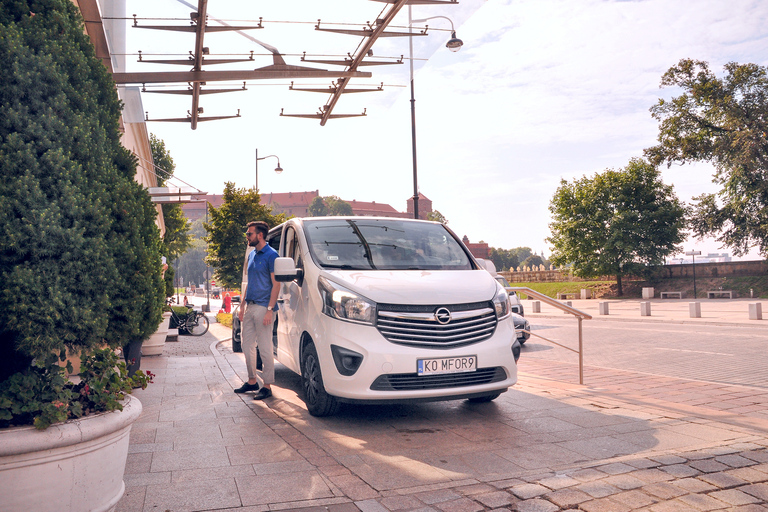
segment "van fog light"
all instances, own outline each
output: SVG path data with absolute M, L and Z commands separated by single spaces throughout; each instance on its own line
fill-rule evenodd
M 334 345 L 331 345 L 332 356 L 338 372 L 344 376 L 349 376 L 354 375 L 359 368 L 363 360 L 363 356 L 360 354 L 351 350 Z

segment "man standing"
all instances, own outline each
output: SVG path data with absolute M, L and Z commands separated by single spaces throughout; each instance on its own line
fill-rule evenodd
M 269 227 L 263 220 L 248 223 L 246 234 L 249 246 L 255 248 L 248 256 L 246 272 L 248 281 L 243 307 L 239 308 L 238 315 L 241 325 L 243 352 L 245 356 L 249 380 L 234 392 L 241 393 L 259 390 L 253 399 L 260 400 L 272 396 L 271 385 L 274 381 L 274 364 L 272 334 L 279 287 L 274 275 L 274 263 L 279 254 L 265 242 Z M 261 377 L 263 384 L 259 388 L 256 366 L 259 353 L 262 361 Z

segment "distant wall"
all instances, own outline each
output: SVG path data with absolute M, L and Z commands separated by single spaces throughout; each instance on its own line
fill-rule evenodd
M 701 263 L 695 265 L 697 277 L 705 278 L 710 277 L 753 276 L 759 276 L 768 275 L 768 261 L 736 261 L 738 262 Z M 512 272 L 506 271 L 500 272 L 510 283 L 517 282 L 546 282 L 581 281 L 585 280 L 571 275 L 568 271 L 552 270 L 538 270 L 524 269 L 526 270 Z M 693 264 L 676 264 L 674 265 L 664 265 L 661 279 L 684 278 L 693 277 Z M 595 280 L 615 280 L 615 276 L 607 276 Z

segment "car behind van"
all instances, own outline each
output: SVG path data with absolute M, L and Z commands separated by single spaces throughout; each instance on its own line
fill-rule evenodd
M 516 362 L 520 352 L 506 290 L 476 261 L 454 233 L 441 223 L 406 219 L 362 217 L 293 218 L 270 231 L 267 241 L 281 256 L 275 261 L 275 277 L 281 284 L 275 342 L 276 360 L 301 376 L 303 397 L 309 412 L 317 417 L 336 413 L 341 403 L 382 403 L 460 399 L 488 403 L 517 382 Z

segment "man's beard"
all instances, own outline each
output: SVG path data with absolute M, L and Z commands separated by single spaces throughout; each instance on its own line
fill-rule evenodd
M 254 240 L 256 241 L 250 240 L 248 241 L 248 245 L 251 247 L 256 247 L 258 244 L 258 239 Z

